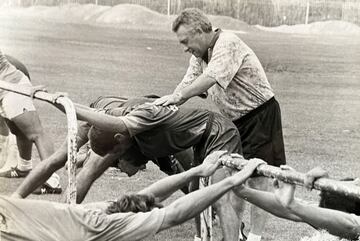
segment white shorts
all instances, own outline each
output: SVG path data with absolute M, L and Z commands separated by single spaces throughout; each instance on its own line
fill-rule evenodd
M 35 111 L 36 109 L 31 98 L 27 96 L 22 95 L 11 92 L 6 92 L 3 97 L 0 101 L 0 115 L 5 118 L 10 119 L 10 120 L 28 111 Z M 18 85 L 28 86 L 32 86 L 31 82 L 29 80 L 25 75 L 20 81 Z

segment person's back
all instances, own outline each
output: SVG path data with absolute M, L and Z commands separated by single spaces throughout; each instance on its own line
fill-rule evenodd
M 49 241 L 53 240 L 60 241 L 79 241 L 102 240 L 113 241 L 126 240 L 140 240 L 150 235 L 154 235 L 161 224 L 164 217 L 164 212 L 160 209 L 155 209 L 149 212 L 141 213 L 116 213 L 109 215 L 103 210 L 99 210 L 87 205 L 71 205 L 40 200 L 16 199 L 3 196 L 0 196 L 0 228 L 2 240 L 22 240 L 35 241 L 44 240 Z
M 203 109 L 197 109 L 181 107 L 176 110 L 170 107 L 164 107 L 151 104 L 144 104 L 138 106 L 126 113 L 121 109 L 116 108 L 108 111 L 109 114 L 117 116 L 124 116 L 123 120 L 131 137 L 135 139 L 141 150 L 146 156 L 153 157 L 161 157 L 173 154 L 187 149 L 193 146 L 198 159 L 201 159 L 212 151 L 220 148 L 232 152 L 238 152 L 241 150 L 240 143 L 240 136 L 234 124 L 219 114 Z M 226 145 L 231 141 L 231 145 Z

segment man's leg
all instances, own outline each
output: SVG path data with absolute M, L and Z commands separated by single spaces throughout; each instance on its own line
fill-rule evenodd
M 235 197 L 234 192 L 230 192 L 226 194 L 216 202 L 214 203 L 214 207 L 219 217 L 221 227 L 224 241 L 237 241 L 239 238 L 239 234 L 240 220 L 237 214 L 239 210 L 235 210 L 234 207 L 240 207 L 240 205 L 235 206 L 231 203 L 235 200 L 241 202 L 239 198 Z M 216 183 L 222 180 L 228 176 L 224 168 L 216 170 L 212 177 L 212 183 Z
M 26 176 L 28 172 L 32 167 L 31 157 L 32 147 L 32 143 L 35 143 L 40 156 L 41 160 L 48 158 L 54 151 L 52 142 L 49 137 L 44 131 L 37 113 L 34 109 L 30 111 L 26 111 L 23 113 L 14 117 L 9 121 L 7 122 L 9 126 L 11 131 L 16 135 L 17 139 L 17 143 L 19 151 L 20 157 L 18 164 L 15 170 L 22 176 Z M 61 192 L 59 180 L 59 177 L 55 172 L 47 181 L 41 192 L 47 193 L 48 191 L 53 193 L 57 193 Z M 10 97 L 9 104 L 13 101 Z M 25 99 L 24 101 L 30 101 Z M 47 187 L 49 190 L 45 190 Z
M 0 172 L 6 168 L 7 168 L 6 162 L 7 160 L 7 156 L 9 145 L 8 146 L 9 138 L 9 130 L 5 122 L 5 120 L 4 118 L 0 116 L 0 167 L 2 167 L 0 170 Z
M 248 240 L 253 241 L 260 241 L 263 234 L 264 228 L 266 224 L 269 215 L 267 212 L 260 208 L 254 205 L 251 205 L 251 215 L 250 219 L 251 223 L 250 232 L 248 238 Z M 257 177 L 253 178 L 250 178 L 247 183 L 252 188 L 264 191 L 271 191 L 271 179 L 264 177 Z

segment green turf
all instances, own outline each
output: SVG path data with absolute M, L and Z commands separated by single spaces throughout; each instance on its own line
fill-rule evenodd
M 327 168 L 333 177 L 359 176 L 360 170 L 359 160 L 360 156 L 360 39 L 342 36 L 312 36 L 279 34 L 259 32 L 250 32 L 239 36 L 250 45 L 259 57 L 265 68 L 282 110 L 283 126 L 288 163 L 300 171 L 305 171 L 317 165 Z M 163 95 L 171 92 L 186 70 L 189 56 L 184 53 L 171 32 L 162 32 L 150 30 L 137 30 L 69 24 L 49 23 L 32 19 L 12 19 L 2 18 L 0 22 L 0 46 L 3 51 L 20 59 L 26 64 L 35 84 L 45 84 L 50 92 L 58 91 L 67 92 L 74 101 L 85 104 L 101 95 L 110 94 L 114 95 L 135 96 L 147 94 Z M 156 167 L 150 165 L 148 169 L 131 178 L 126 177 L 115 170 L 111 170 L 95 183 L 85 202 L 117 197 L 125 192 L 138 190 L 163 176 Z M 313 233 L 311 227 L 271 217 L 265 231 L 264 240 L 282 241 L 299 240 L 302 236 Z M 36 102 L 44 126 L 53 139 L 55 146 L 59 146 L 66 136 L 66 120 L 56 109 L 47 104 Z M 192 240 L 194 229 L 191 221 L 183 225 L 164 232 L 149 240 Z M 18 186 L 21 180 L 0 179 L 0 193 L 8 195 Z M 298 197 L 316 201 L 317 194 L 298 189 Z M 196 99 L 186 104 L 206 108 L 215 108 L 208 102 Z M 40 198 L 62 201 L 62 197 L 49 195 Z M 65 172 L 61 169 L 62 181 L 64 185 L 66 181 Z M 248 231 L 248 213 L 245 221 Z M 36 163 L 38 158 L 34 149 Z

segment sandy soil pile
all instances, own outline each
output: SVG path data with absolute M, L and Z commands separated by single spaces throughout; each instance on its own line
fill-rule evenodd
M 0 16 L 17 17 L 31 17 L 49 20 L 65 22 L 80 23 L 115 24 L 114 26 L 128 27 L 131 28 L 140 28 L 152 26 L 154 28 L 163 29 L 168 31 L 171 30 L 171 24 L 176 16 L 167 16 L 151 10 L 142 6 L 130 4 L 120 4 L 113 7 L 105 6 L 99 6 L 92 4 L 86 4 L 84 5 L 76 4 L 51 7 L 43 6 L 37 6 L 26 8 L 8 8 L 2 7 L 3 11 L 0 11 Z M 215 26 L 225 29 L 242 30 L 248 30 L 250 27 L 244 22 L 225 16 L 210 16 L 210 19 Z
M 302 24 L 290 26 L 288 25 L 284 25 L 276 27 L 271 27 L 255 26 L 258 28 L 265 31 L 279 32 L 283 33 L 304 34 L 322 34 L 345 35 L 360 35 L 360 26 L 355 24 L 343 21 L 334 20 L 330 21 L 316 22 L 306 25 Z
M 87 4 L 83 5 L 77 4 L 68 4 L 70 5 L 57 6 L 53 7 L 37 6 L 26 8 L 10 8 L 2 7 L 0 10 L 0 16 L 19 17 L 32 17 L 63 22 L 104 24 L 129 28 L 146 28 L 150 27 L 170 31 L 172 22 L 176 16 L 167 16 L 151 10 L 142 6 L 130 4 L 121 4 L 113 7 L 107 6 L 100 6 L 92 4 Z M 222 16 L 209 16 L 210 19 L 214 26 L 222 28 L 245 32 L 251 31 L 258 29 L 265 31 L 298 34 L 321 34 L 354 35 L 360 35 L 360 27 L 352 23 L 341 21 L 332 21 L 316 22 L 306 25 L 302 24 L 290 26 L 286 25 L 275 27 L 270 27 L 256 26 L 257 28 L 250 26 L 244 22 L 230 17 Z

